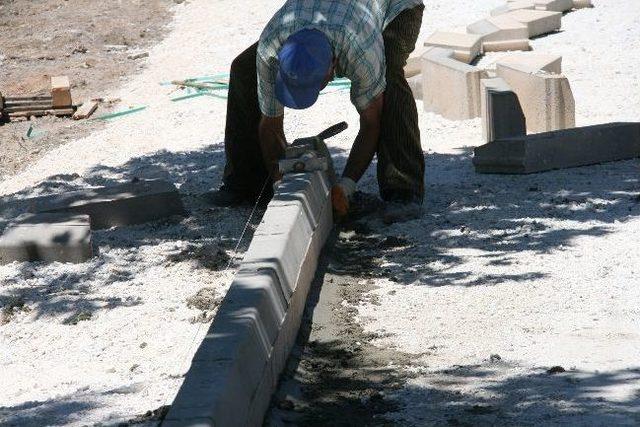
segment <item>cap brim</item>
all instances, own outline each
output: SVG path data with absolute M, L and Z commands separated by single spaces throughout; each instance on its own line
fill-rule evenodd
M 306 87 L 302 88 L 291 85 L 287 85 L 283 79 L 280 72 L 277 73 L 275 87 L 275 93 L 278 100 L 286 107 L 294 109 L 305 109 L 311 107 L 318 99 L 322 83 L 321 83 L 316 87 Z

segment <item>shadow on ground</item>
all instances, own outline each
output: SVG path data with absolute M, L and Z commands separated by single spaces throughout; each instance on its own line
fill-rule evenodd
M 162 151 L 132 159 L 126 163 L 118 166 L 99 165 L 91 168 L 82 175 L 66 174 L 51 176 L 34 186 L 16 193 L 0 197 L 0 230 L 18 215 L 28 210 L 30 198 L 48 194 L 63 193 L 94 186 L 107 186 L 137 179 L 164 179 L 177 185 L 189 214 L 185 217 L 174 217 L 146 224 L 92 232 L 97 256 L 83 264 L 62 264 L 18 263 L 5 267 L 0 282 L 0 305 L 10 314 L 17 307 L 28 307 L 35 318 L 46 316 L 65 316 L 64 323 L 75 323 L 79 320 L 88 320 L 97 310 L 139 305 L 141 301 L 129 298 L 103 298 L 92 295 L 91 288 L 98 282 L 102 287 L 136 281 L 136 265 L 147 268 L 154 265 L 167 265 L 183 261 L 196 263 L 201 269 L 220 270 L 225 268 L 253 206 L 243 206 L 236 208 L 214 208 L 207 203 L 202 194 L 218 186 L 224 159 L 222 144 L 215 144 L 196 151 L 178 152 Z M 239 250 L 244 250 L 251 238 L 253 228 L 260 220 L 262 211 L 258 210 Z M 142 251 L 151 250 L 161 245 L 165 248 L 155 259 Z
M 509 425 L 607 425 L 630 426 L 640 424 L 640 395 L 637 390 L 640 379 L 640 369 L 633 369 L 590 373 L 569 370 L 558 374 L 543 370 L 523 374 L 512 367 L 499 361 L 489 362 L 482 366 L 459 366 L 443 371 L 429 373 L 418 385 L 412 384 L 402 389 L 403 398 L 413 403 L 403 411 L 403 417 L 395 420 L 401 425 L 458 425 L 462 426 Z M 463 393 L 458 389 L 470 384 L 474 384 L 474 391 Z
M 510 274 L 505 269 L 515 261 L 513 255 L 524 251 L 541 254 L 564 250 L 572 245 L 573 240 L 585 236 L 602 236 L 612 232 L 614 224 L 627 221 L 640 215 L 640 162 L 636 160 L 528 175 L 482 175 L 474 173 L 471 161 L 471 150 L 465 148 L 460 155 L 431 154 L 427 158 L 426 198 L 423 215 L 417 220 L 385 226 L 376 212 L 365 210 L 360 217 L 345 225 L 344 230 L 352 234 L 341 245 L 365 244 L 361 251 L 363 265 L 356 265 L 355 270 L 379 277 L 386 277 L 400 284 L 419 284 L 427 286 L 470 286 L 534 280 L 545 276 L 544 265 L 532 265 L 526 273 Z M 486 273 L 464 269 L 461 253 L 472 253 L 493 269 L 485 269 Z M 354 266 L 343 266 L 354 271 Z

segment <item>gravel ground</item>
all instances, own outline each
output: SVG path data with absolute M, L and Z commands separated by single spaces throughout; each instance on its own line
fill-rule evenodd
M 424 216 L 418 221 L 386 227 L 373 215 L 358 220 L 378 242 L 389 236 L 406 239 L 408 245 L 370 246 L 368 272 L 349 271 L 350 280 L 368 280 L 343 304 L 348 315 L 342 322 L 357 322 L 352 338 L 411 357 L 414 366 L 401 369 L 405 386 L 388 394 L 388 422 L 404 424 L 532 424 L 551 421 L 602 424 L 637 421 L 638 399 L 632 379 L 637 375 L 638 277 L 632 266 L 638 264 L 632 233 L 638 229 L 638 160 L 524 177 L 475 176 L 470 162 L 471 148 L 481 143 L 480 120 L 453 122 L 421 112 L 422 145 L 427 155 L 427 197 Z M 1 206 L 12 206 L 25 196 L 140 177 L 162 177 L 178 184 L 193 215 L 188 218 L 95 234 L 101 253 L 93 262 L 79 266 L 53 265 L 45 267 L 16 264 L 0 268 L 2 299 L 10 318 L 0 329 L 4 371 L 13 372 L 0 392 L 0 423 L 75 425 L 129 420 L 172 401 L 195 347 L 190 343 L 207 329 L 190 322 L 223 295 L 232 273 L 215 259 L 197 262 L 202 247 L 212 245 L 229 255 L 249 210 L 208 210 L 195 194 L 218 185 L 223 159 L 224 102 L 207 96 L 172 104 L 162 80 L 224 72 L 235 55 L 253 42 L 281 1 L 193 1 L 177 5 L 170 35 L 149 52 L 148 67 L 112 96 L 122 98 L 123 105 L 148 105 L 147 110 L 110 122 L 103 129 L 53 150 L 26 170 L 0 180 Z M 640 92 L 636 75 L 639 19 L 634 0 L 621 0 L 615 4 L 596 1 L 596 9 L 576 11 L 564 17 L 564 32 L 533 41 L 537 51 L 565 54 L 564 67 L 576 95 L 578 124 L 638 119 Z M 290 138 L 311 135 L 342 119 L 350 124 L 349 130 L 329 141 L 338 167 L 342 166 L 357 129 L 358 117 L 345 92 L 326 93 L 310 111 L 287 114 L 285 129 Z M 428 0 L 422 38 L 433 30 L 461 27 L 484 16 L 499 0 L 452 2 Z M 376 193 L 375 166 L 368 171 L 359 188 Z M 571 372 L 551 376 L 545 371 L 557 364 Z M 186 300 L 203 288 L 210 288 L 188 305 Z M 316 387 L 324 375 L 316 375 Z
M 427 151 L 427 204 L 422 220 L 391 226 L 384 233 L 404 236 L 410 242 L 406 248 L 378 253 L 380 266 L 390 271 L 386 278 L 374 280 L 377 287 L 360 306 L 358 316 L 366 332 L 382 336 L 374 341 L 377 346 L 415 355 L 412 377 L 403 389 L 388 396 L 404 408 L 386 418 L 404 425 L 527 425 L 554 424 L 589 425 L 637 425 L 640 421 L 640 368 L 638 361 L 640 318 L 640 258 L 633 242 L 640 231 L 640 164 L 639 160 L 525 176 L 476 176 L 470 163 L 470 147 L 481 144 L 478 121 L 450 123 L 443 133 L 442 119 L 423 115 L 423 145 Z M 640 117 L 640 79 L 635 71 L 640 63 L 634 53 L 640 48 L 640 9 L 634 1 L 595 2 L 596 8 L 572 12 L 563 18 L 563 32 L 534 40 L 535 51 L 563 54 L 563 69 L 572 85 L 577 107 L 578 126 L 615 121 L 637 121 Z M 480 62 L 488 66 L 501 54 L 493 54 Z

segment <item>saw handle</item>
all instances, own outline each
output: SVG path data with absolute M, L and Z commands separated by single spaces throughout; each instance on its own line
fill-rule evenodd
M 348 128 L 348 124 L 347 123 L 343 121 L 328 128 L 318 134 L 317 137 L 318 139 L 323 140 L 327 139 L 336 135 L 342 132 Z

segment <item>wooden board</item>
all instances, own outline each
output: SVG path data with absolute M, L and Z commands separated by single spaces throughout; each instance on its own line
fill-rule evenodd
M 51 102 L 46 102 L 41 103 L 17 104 L 19 105 L 10 104 L 12 105 L 5 105 L 4 112 L 8 114 L 13 113 L 26 111 L 30 111 L 45 110 L 53 109 Z
M 87 100 L 80 106 L 74 114 L 72 118 L 76 120 L 88 118 L 96 110 L 98 106 L 98 102 L 90 100 Z
M 60 116 L 68 116 L 74 113 L 74 108 L 62 108 L 60 109 L 47 109 L 18 112 L 10 113 L 7 115 L 11 118 L 37 116 L 53 115 Z

